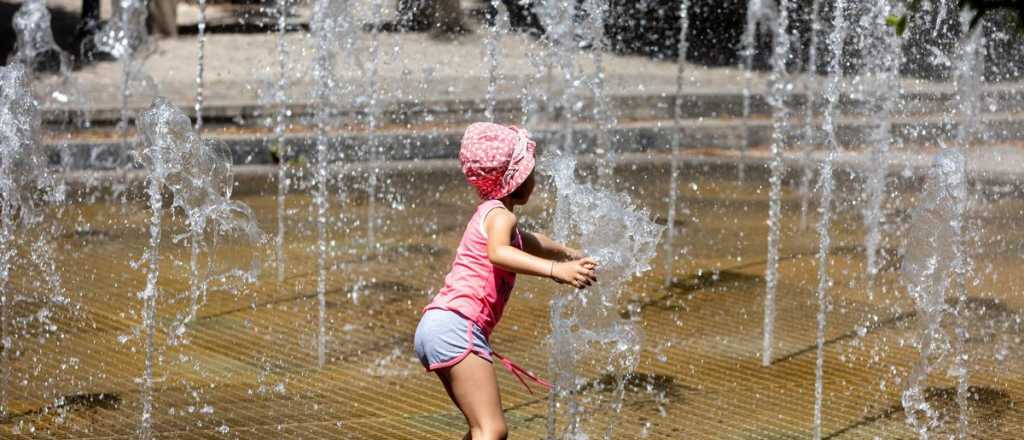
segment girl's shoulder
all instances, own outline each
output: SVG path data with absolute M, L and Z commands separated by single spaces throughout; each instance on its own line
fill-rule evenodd
M 499 202 L 496 206 L 492 206 L 482 212 L 479 218 L 480 228 L 485 238 L 488 236 L 487 231 L 491 227 L 498 228 L 499 231 L 506 229 L 513 231 L 517 230 L 517 218 L 513 212 L 507 209 L 504 205 Z
M 502 203 L 498 202 L 497 204 L 481 205 L 482 209 L 478 212 L 480 213 L 482 222 L 487 222 L 491 219 L 501 219 L 507 221 L 511 221 L 513 225 L 516 223 L 517 219 L 516 215 L 505 207 Z

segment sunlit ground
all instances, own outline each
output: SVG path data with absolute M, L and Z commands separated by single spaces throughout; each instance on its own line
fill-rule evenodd
M 368 205 L 362 178 L 346 179 L 341 193 L 332 189 L 328 267 L 326 364 L 320 369 L 316 344 L 318 327 L 316 228 L 308 195 L 288 195 L 285 283 L 277 284 L 272 237 L 276 230 L 276 202 L 272 195 L 238 197 L 253 208 L 270 241 L 256 248 L 220 240 L 212 258 L 216 263 L 246 264 L 254 254 L 264 262 L 260 277 L 253 285 L 211 285 L 208 297 L 178 345 L 169 345 L 168 330 L 189 305 L 188 241 L 172 239 L 186 231 L 182 217 L 165 216 L 158 312 L 154 431 L 162 438 L 457 438 L 465 431 L 465 423 L 433 375 L 424 374 L 412 351 L 412 335 L 422 306 L 439 287 L 476 199 L 454 165 L 439 171 L 407 171 L 390 175 L 377 190 L 375 244 L 366 243 Z M 687 166 L 681 175 L 671 280 L 666 286 L 665 251 L 652 262 L 655 268 L 630 282 L 615 313 L 638 321 L 644 336 L 637 374 L 627 377 L 621 414 L 614 416 L 607 402 L 621 377 L 599 371 L 599 357 L 581 362 L 580 402 L 605 402 L 587 410 L 582 429 L 597 439 L 609 428 L 615 438 L 809 438 L 813 427 L 817 268 L 816 204 L 811 204 L 805 228 L 800 229 L 800 196 L 791 186 L 785 193 L 774 365 L 760 365 L 769 188 L 763 172 L 750 171 L 747 183 L 737 183 L 733 168 Z M 48 214 L 46 228 L 60 226 L 53 243 L 68 304 L 54 303 L 39 270 L 22 259 L 11 271 L 13 350 L 3 355 L 10 414 L 0 425 L 4 438 L 121 438 L 135 435 L 140 419 L 140 385 L 145 355 L 138 294 L 145 285 L 144 265 L 133 269 L 147 247 L 149 213 L 143 200 L 122 203 L 79 203 Z M 916 192 L 905 184 L 893 189 L 886 205 L 881 275 L 870 290 L 864 270 L 861 181 L 839 180 L 831 250 L 831 302 L 826 332 L 823 434 L 828 438 L 915 438 L 900 403 L 904 377 L 919 358 L 914 342 L 920 328 L 914 306 L 899 281 L 900 260 Z M 1024 202 L 1019 196 L 986 191 L 969 212 L 977 234 L 969 246 L 975 269 L 969 285 L 970 428 L 976 438 L 1018 438 L 1024 415 L 1016 401 L 1024 400 L 1024 353 L 1020 320 L 1024 312 L 1021 221 Z M 497 350 L 548 378 L 549 300 L 566 289 L 546 280 L 523 277 L 491 342 Z M 513 438 L 543 438 L 548 432 L 549 401 L 544 393 L 531 394 L 503 370 L 497 374 Z M 621 166 L 617 185 L 664 223 L 668 189 L 667 164 Z M 946 373 L 950 356 L 928 378 L 927 398 L 944 416 L 936 433 L 956 430 L 955 378 Z M 520 217 L 523 227 L 548 228 L 552 190 L 543 184 Z M 43 232 L 41 227 L 18 237 L 22 256 Z M 557 408 L 556 430 L 564 430 L 566 408 Z

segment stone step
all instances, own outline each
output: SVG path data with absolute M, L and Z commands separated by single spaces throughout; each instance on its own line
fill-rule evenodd
M 406 129 L 399 126 L 383 127 L 373 139 L 378 152 L 375 156 L 371 151 L 371 136 L 364 130 L 332 131 L 327 134 L 333 161 L 354 162 L 373 160 L 413 160 L 457 157 L 463 125 L 436 125 L 427 129 Z M 766 146 L 771 142 L 772 128 L 770 121 L 763 119 L 752 120 L 745 124 L 735 118 L 713 119 L 708 118 L 701 120 L 685 120 L 680 123 L 679 149 L 713 148 L 727 150 L 743 150 L 745 128 L 752 148 Z M 671 149 L 674 139 L 673 121 L 664 119 L 622 123 L 608 129 L 611 148 L 616 154 Z M 66 165 L 74 169 L 105 168 L 118 158 L 127 159 L 124 144 L 115 137 L 91 139 L 49 139 L 55 163 L 58 159 L 58 148 L 66 151 Z M 948 142 L 959 125 L 940 114 L 935 116 L 893 119 L 891 132 L 894 145 L 934 145 L 940 142 Z M 207 132 L 206 136 L 223 144 L 231 150 L 235 164 L 269 164 L 274 162 L 275 140 L 273 133 L 266 130 L 249 132 L 235 131 Z M 981 120 L 983 126 L 978 144 L 1024 140 L 1024 115 L 1017 113 L 986 114 Z M 850 116 L 842 118 L 837 127 L 837 139 L 844 148 L 858 150 L 874 144 L 878 124 L 870 118 Z M 309 163 L 315 155 L 315 131 L 307 127 L 287 133 L 285 139 L 291 151 L 290 159 Z M 601 132 L 594 123 L 580 123 L 573 130 L 573 143 L 580 154 L 605 154 L 598 145 L 598 136 Z M 565 142 L 563 129 L 556 123 L 543 123 L 530 128 L 544 150 Z M 804 145 L 802 119 L 798 119 L 786 134 L 788 146 Z

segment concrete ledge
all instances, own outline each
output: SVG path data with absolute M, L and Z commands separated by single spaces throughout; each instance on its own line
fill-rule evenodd
M 429 130 L 386 129 L 372 136 L 363 131 L 332 131 L 328 137 L 332 162 L 358 162 L 372 160 L 398 161 L 424 159 L 453 158 L 457 156 L 463 126 L 439 126 Z M 700 119 L 682 121 L 679 147 L 683 149 L 708 148 L 739 151 L 744 143 L 744 123 L 734 119 Z M 668 119 L 620 124 L 608 130 L 612 151 L 619 153 L 643 152 L 670 149 L 673 142 L 673 122 Z M 74 141 L 49 145 L 54 163 L 60 163 L 60 151 L 64 150 L 65 164 L 72 169 L 110 168 L 110 164 L 128 157 L 123 142 L 99 141 Z M 937 116 L 894 119 L 891 134 L 896 144 L 934 144 L 945 139 L 956 130 L 958 124 Z M 274 139 L 272 133 L 261 132 L 252 134 L 229 134 L 210 137 L 224 144 L 232 153 L 235 164 L 272 164 L 275 160 L 272 154 Z M 1024 139 L 1024 117 L 1016 114 L 991 114 L 982 119 L 984 136 L 982 143 Z M 855 150 L 873 144 L 877 128 L 874 121 L 866 118 L 846 117 L 839 123 L 837 133 L 840 144 Z M 308 131 L 290 132 L 285 139 L 291 151 L 290 161 L 311 162 L 315 155 L 315 133 Z M 572 142 L 578 154 L 604 153 L 597 151 L 599 129 L 593 122 L 576 125 Z M 533 133 L 540 143 L 542 150 L 565 142 L 561 129 L 555 123 L 533 127 Z M 761 119 L 746 123 L 751 146 L 764 146 L 771 142 L 772 128 L 769 121 Z M 798 120 L 787 135 L 789 146 L 802 144 L 802 120 Z
M 384 98 L 377 123 L 381 125 L 419 126 L 442 124 L 461 125 L 485 118 L 486 101 L 476 98 L 405 100 Z M 743 98 L 739 89 L 723 90 L 710 89 L 701 93 L 688 93 L 679 97 L 683 101 L 681 118 L 687 120 L 742 117 Z M 672 119 L 675 106 L 675 95 L 659 93 L 655 94 L 611 94 L 607 104 L 619 121 L 657 120 Z M 259 126 L 260 122 L 277 114 L 275 107 L 256 102 L 244 103 L 228 103 L 220 102 L 203 107 L 204 123 L 209 127 L 223 126 L 244 127 Z M 955 93 L 949 90 L 938 89 L 908 92 L 902 95 L 897 106 L 903 116 L 943 114 L 955 106 Z M 1024 88 L 989 86 L 981 92 L 980 99 L 986 106 L 1005 113 L 1024 112 Z M 329 113 L 333 126 L 361 126 L 367 123 L 369 115 L 365 106 L 332 107 Z M 519 96 L 499 96 L 495 104 L 495 119 L 501 121 L 518 121 L 523 119 L 522 100 Z M 121 108 L 83 108 L 94 128 L 112 127 L 121 120 Z M 317 110 L 314 102 L 294 101 L 286 106 L 290 114 L 289 125 L 301 126 L 309 123 Z M 844 93 L 839 104 L 842 114 L 861 116 L 869 115 L 872 110 L 866 109 L 863 100 Z M 68 119 L 68 109 L 43 109 L 43 121 L 58 130 Z M 772 110 L 763 95 L 755 93 L 751 98 L 750 112 L 753 117 L 769 117 Z M 580 98 L 581 106 L 574 112 L 582 122 L 593 122 L 595 101 L 589 96 Z M 803 114 L 806 98 L 801 92 L 790 96 L 788 104 L 795 114 Z M 194 106 L 186 105 L 180 109 L 195 120 Z M 145 108 L 132 106 L 127 111 L 132 116 Z M 562 111 L 556 108 L 550 118 L 560 119 Z
M 726 180 L 738 179 L 738 168 L 743 165 L 748 180 L 767 182 L 771 157 L 766 148 L 759 148 L 741 156 L 736 150 L 707 147 L 678 151 L 676 158 L 684 176 L 693 174 L 717 176 Z M 1001 194 L 1013 193 L 1024 197 L 1024 169 L 1013 165 L 1024 161 L 1024 146 L 1009 147 L 975 148 L 967 151 L 970 178 L 978 190 L 993 190 Z M 144 197 L 145 183 L 148 173 L 144 170 L 91 170 L 69 171 L 64 174 L 69 199 L 79 201 L 110 197 L 132 199 Z M 393 175 L 406 173 L 419 174 L 443 174 L 455 177 L 460 176 L 458 161 L 452 157 L 426 159 L 373 161 L 338 163 L 331 166 L 332 186 L 358 187 L 368 174 Z M 932 148 L 919 150 L 898 150 L 890 155 L 888 162 L 890 186 L 919 185 L 930 167 L 933 155 L 939 150 Z M 272 194 L 276 192 L 278 165 L 250 164 L 234 166 L 235 195 Z M 861 182 L 868 171 L 879 166 L 864 151 L 843 151 L 834 162 L 838 185 Z M 665 167 L 672 157 L 671 151 L 626 152 L 616 158 L 615 166 L 620 170 Z M 806 155 L 798 150 L 785 153 L 784 162 L 787 171 L 784 180 L 787 184 L 796 185 L 808 167 L 817 168 L 826 153 L 821 151 Z M 606 159 L 602 156 L 587 153 L 579 155 L 579 169 L 592 168 Z M 296 178 L 292 185 L 292 191 L 302 192 L 309 188 L 309 175 Z

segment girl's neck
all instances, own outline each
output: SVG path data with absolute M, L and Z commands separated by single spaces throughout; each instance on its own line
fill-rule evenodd
M 515 204 L 507 198 L 497 200 L 502 203 L 505 208 L 511 212 L 515 212 L 514 211 Z

